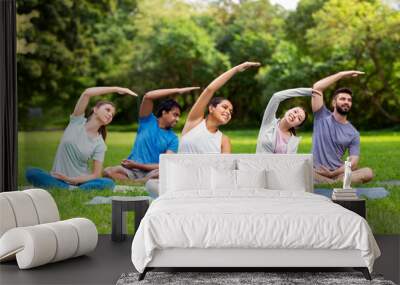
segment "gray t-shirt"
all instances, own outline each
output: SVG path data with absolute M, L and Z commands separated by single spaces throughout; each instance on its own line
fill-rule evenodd
M 332 170 L 336 169 L 342 166 L 343 163 L 341 159 L 347 148 L 349 149 L 349 155 L 359 156 L 360 150 L 360 137 L 359 133 L 350 122 L 343 124 L 336 121 L 332 113 L 324 105 L 321 109 L 314 113 L 313 142 L 312 150 L 314 161 L 314 167 L 324 166 Z
M 70 177 L 75 177 L 90 174 L 89 170 L 88 161 L 91 159 L 103 162 L 106 149 L 107 149 L 104 140 L 100 134 L 95 138 L 89 137 L 85 128 L 86 118 L 83 116 L 75 116 L 71 115 L 69 124 L 65 130 L 62 138 L 57 150 L 52 170 L 54 172 L 58 172 Z

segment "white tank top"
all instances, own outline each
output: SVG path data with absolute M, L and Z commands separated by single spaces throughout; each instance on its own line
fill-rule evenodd
M 212 133 L 207 129 L 205 120 L 203 119 L 200 124 L 199 124 L 187 133 L 181 137 L 181 141 L 179 147 L 179 153 L 205 154 L 208 153 L 221 153 L 222 134 L 219 130 L 215 133 Z

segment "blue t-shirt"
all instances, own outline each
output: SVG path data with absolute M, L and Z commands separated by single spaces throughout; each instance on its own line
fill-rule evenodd
M 128 158 L 135 161 L 139 163 L 148 164 L 155 163 L 159 163 L 159 155 L 166 152 L 168 150 L 175 152 L 177 152 L 179 143 L 177 135 L 170 129 L 163 129 L 158 126 L 158 122 L 156 118 L 153 114 L 149 114 L 151 115 L 145 117 L 139 118 L 139 127 L 137 133 L 135 142 L 133 147 L 131 153 Z
M 347 148 L 349 149 L 349 155 L 358 156 L 360 152 L 360 137 L 359 133 L 350 122 L 343 124 L 336 121 L 332 113 L 324 105 L 321 109 L 314 113 L 313 142 L 312 150 L 314 161 L 314 167 L 324 166 L 332 170 L 336 169 L 342 166 L 343 163 L 341 159 Z

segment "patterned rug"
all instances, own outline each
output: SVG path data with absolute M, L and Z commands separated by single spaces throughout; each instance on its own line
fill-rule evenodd
M 393 281 L 384 280 L 381 275 L 372 275 L 373 281 L 366 280 L 361 272 L 148 272 L 144 280 L 138 281 L 139 273 L 130 273 L 122 274 L 116 284 L 119 285 L 136 285 L 155 284 L 160 285 L 169 284 L 173 285 L 196 284 L 230 285 L 255 284 L 281 285 L 314 284 L 343 285 L 364 284 L 395 285 Z

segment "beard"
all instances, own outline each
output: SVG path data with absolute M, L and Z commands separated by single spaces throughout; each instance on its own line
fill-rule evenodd
M 178 124 L 174 122 L 165 127 L 166 130 L 169 130 L 174 128 L 174 127 Z
M 341 107 L 340 106 L 336 106 L 336 109 L 339 114 L 343 115 L 347 115 L 349 113 L 350 109 L 350 108 L 349 106 L 347 110 L 345 110 Z

